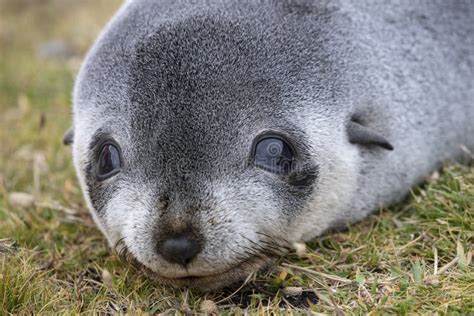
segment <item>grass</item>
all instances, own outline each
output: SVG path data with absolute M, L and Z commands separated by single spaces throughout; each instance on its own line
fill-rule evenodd
M 206 294 L 162 286 L 145 277 L 141 272 L 109 251 L 104 240 L 87 213 L 72 167 L 70 150 L 61 146 L 61 136 L 70 123 L 70 95 L 74 76 L 81 58 L 94 38 L 121 0 L 96 1 L 48 0 L 45 5 L 29 0 L 0 0 L 0 301 L 0 314 L 63 313 L 167 313 L 190 314 L 198 312 L 239 314 L 297 313 L 308 312 L 342 314 L 390 313 L 397 314 L 472 314 L 474 310 L 474 268 L 472 259 L 474 236 L 474 168 L 455 165 L 446 166 L 440 174 L 432 176 L 425 185 L 415 190 L 405 203 L 379 212 L 363 222 L 350 226 L 348 231 L 331 233 L 311 243 L 303 255 L 291 254 L 279 260 L 273 268 L 253 276 L 247 285 L 235 293 L 230 290 Z M 64 58 L 40 58 L 36 51 L 39 44 L 52 39 L 63 39 L 77 55 Z M 23 207 L 11 198 L 13 192 L 26 192 L 34 196 L 34 202 L 26 201 Z

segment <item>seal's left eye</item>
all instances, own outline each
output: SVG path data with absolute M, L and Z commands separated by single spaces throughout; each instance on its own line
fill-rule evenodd
M 111 177 L 119 172 L 121 167 L 121 163 L 120 152 L 117 146 L 113 144 L 107 143 L 102 146 L 100 152 L 97 167 L 97 175 L 99 179 L 103 180 Z

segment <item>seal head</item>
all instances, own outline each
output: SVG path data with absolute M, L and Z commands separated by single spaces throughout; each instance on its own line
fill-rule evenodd
M 291 38 L 302 27 L 289 21 L 281 23 L 277 18 L 297 14 L 275 4 L 253 7 L 249 4 L 224 12 L 221 8 L 203 7 L 184 10 L 178 3 L 157 4 L 153 1 L 131 1 L 124 5 L 90 52 L 80 72 L 75 89 L 74 130 L 66 135 L 65 142 L 72 143 L 76 168 L 95 220 L 113 247 L 124 248 L 163 282 L 202 288 L 215 288 L 241 279 L 288 248 L 293 241 L 300 240 L 304 231 L 288 232 L 294 218 L 301 218 L 308 209 L 316 188 L 325 183 L 309 137 L 301 126 L 298 107 L 302 103 L 300 82 L 308 76 L 304 71 L 308 66 L 323 68 L 332 62 L 325 59 L 324 46 L 320 46 L 318 55 L 305 52 L 309 38 Z M 322 89 L 323 80 L 311 89 Z M 214 10 L 213 14 L 206 14 L 206 10 Z

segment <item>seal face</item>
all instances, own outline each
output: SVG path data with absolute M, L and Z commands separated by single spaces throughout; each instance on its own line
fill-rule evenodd
M 134 0 L 126 2 L 91 49 L 78 76 L 74 93 L 74 132 L 66 134 L 65 143 L 72 143 L 75 167 L 92 215 L 112 247 L 127 251 L 162 282 L 206 289 L 217 288 L 241 279 L 284 252 L 295 242 L 314 238 L 333 226 L 362 218 L 380 205 L 400 200 L 424 173 L 435 167 L 440 159 L 455 157 L 459 152 L 452 148 L 441 148 L 452 154 L 434 159 L 424 153 L 417 156 L 424 163 L 407 160 L 414 152 L 409 139 L 416 139 L 440 118 L 432 116 L 416 130 L 406 118 L 409 107 L 393 101 L 392 88 L 373 63 L 383 61 L 378 55 L 368 59 L 365 33 L 378 32 L 387 26 L 359 19 L 368 5 L 354 8 L 347 4 L 316 3 L 312 1 L 226 1 L 201 4 L 185 1 Z M 433 137 L 443 134 L 444 140 L 460 139 L 472 130 L 459 123 L 457 133 L 434 132 Z M 450 91 L 467 91 L 464 79 L 473 73 L 463 73 L 453 76 L 460 79 Z M 462 111 L 461 106 L 453 111 L 467 118 L 474 116 L 472 109 Z M 431 101 L 418 95 L 412 95 L 420 108 Z M 413 66 L 395 62 L 391 67 L 395 70 Z M 407 139 L 403 133 L 413 129 L 416 137 Z M 403 43 L 403 35 L 394 37 L 392 44 Z M 423 62 L 439 62 L 436 56 Z

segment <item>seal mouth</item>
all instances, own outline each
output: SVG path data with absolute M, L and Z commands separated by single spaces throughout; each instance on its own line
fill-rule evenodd
M 283 243 L 278 245 L 270 242 L 261 242 L 268 247 L 261 247 L 256 251 L 250 252 L 245 255 L 241 253 L 239 259 L 236 264 L 224 269 L 201 274 L 186 274 L 174 277 L 165 275 L 152 269 L 137 259 L 124 243 L 120 243 L 119 257 L 130 263 L 149 278 L 165 285 L 169 285 L 175 287 L 185 287 L 206 292 L 219 289 L 236 284 L 244 280 L 254 273 L 263 268 L 267 267 L 273 263 L 281 256 L 286 254 L 291 249 L 287 246 L 288 242 Z M 118 244 L 115 249 L 119 248 Z
M 203 291 L 208 291 L 213 290 L 234 284 L 244 279 L 254 272 L 267 265 L 273 261 L 272 257 L 264 255 L 260 256 L 251 257 L 242 261 L 236 265 L 225 270 L 218 272 L 209 274 L 197 275 L 190 275 L 179 277 L 167 277 L 142 265 L 148 275 L 152 278 L 163 284 L 178 287 L 186 287 Z

